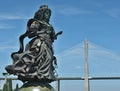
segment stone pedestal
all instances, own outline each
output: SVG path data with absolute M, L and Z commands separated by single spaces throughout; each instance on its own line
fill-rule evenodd
M 49 84 L 47 83 L 33 82 L 29 82 L 24 84 L 23 85 L 18 91 L 55 91 L 53 87 Z

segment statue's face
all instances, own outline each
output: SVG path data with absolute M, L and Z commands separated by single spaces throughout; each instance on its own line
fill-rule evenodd
M 51 15 L 50 11 L 47 10 L 44 14 L 44 18 L 47 20 L 49 20 L 49 19 Z

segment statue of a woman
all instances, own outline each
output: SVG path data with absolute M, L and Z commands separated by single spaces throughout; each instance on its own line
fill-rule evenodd
M 12 53 L 13 64 L 11 65 L 6 66 L 6 68 L 5 68 L 9 74 L 13 74 L 18 76 L 18 80 L 19 79 L 24 82 L 29 81 L 34 81 L 51 82 L 55 80 L 55 65 L 57 65 L 56 62 L 56 58 L 54 55 L 53 47 L 52 46 L 55 39 L 57 39 L 57 36 L 63 33 L 62 32 L 62 31 L 56 34 L 52 26 L 49 22 L 50 17 L 51 15 L 51 11 L 48 7 L 47 5 L 42 5 L 39 9 L 35 14 L 33 19 L 30 19 L 27 24 L 27 32 L 20 36 L 19 41 L 20 39 L 20 48 L 18 52 L 16 52 Z M 31 39 L 24 49 L 23 41 L 25 37 L 27 37 Z

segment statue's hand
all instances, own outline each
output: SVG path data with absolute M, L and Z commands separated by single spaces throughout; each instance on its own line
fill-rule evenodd
M 53 39 L 57 39 L 57 36 L 62 34 L 64 32 L 62 31 L 59 32 L 55 34 L 55 38 Z
M 57 38 L 57 36 L 62 34 L 64 32 L 62 31 L 61 31 L 57 33 L 56 36 Z
M 61 31 L 56 34 L 59 35 L 60 35 L 64 32 L 62 31 Z

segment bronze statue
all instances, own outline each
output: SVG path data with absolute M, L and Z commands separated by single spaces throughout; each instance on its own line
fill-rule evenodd
M 50 17 L 51 15 L 51 11 L 48 7 L 47 5 L 42 5 L 36 13 L 35 12 L 34 18 L 30 19 L 29 20 L 27 24 L 27 31 L 19 37 L 20 47 L 19 51 L 17 52 L 12 53 L 11 56 L 13 60 L 13 64 L 11 65 L 6 66 L 5 68 L 9 74 L 13 74 L 18 76 L 18 79 L 24 82 L 29 81 L 34 81 L 45 82 L 49 83 L 55 80 L 56 76 L 55 75 L 55 66 L 57 65 L 56 61 L 56 57 L 54 55 L 53 46 L 52 46 L 55 39 L 57 39 L 57 36 L 62 34 L 62 31 L 55 33 L 55 32 L 52 26 L 49 22 Z M 27 37 L 31 39 L 24 49 L 24 45 L 23 42 L 25 37 Z

